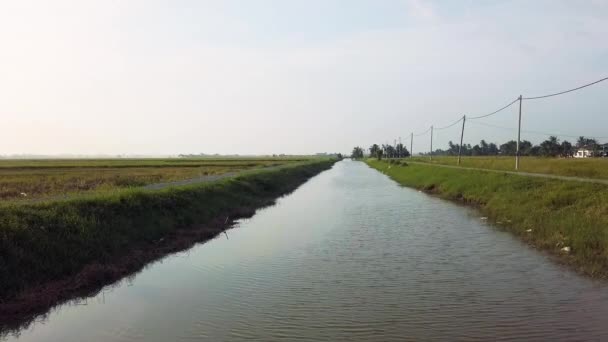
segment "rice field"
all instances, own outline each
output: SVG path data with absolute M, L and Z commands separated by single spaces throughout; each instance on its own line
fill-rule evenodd
M 141 187 L 150 184 L 175 181 L 261 168 L 283 165 L 305 160 L 306 158 L 173 158 L 169 159 L 93 159 L 37 160 L 0 160 L 0 201 L 22 201 L 26 200 L 51 198 L 55 196 L 108 191 L 120 189 Z

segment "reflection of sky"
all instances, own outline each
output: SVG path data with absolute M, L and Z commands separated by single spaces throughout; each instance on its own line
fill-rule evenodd
M 416 0 L 206 1 L 52 2 L 30 0 L 0 4 L 0 41 L 4 42 L 0 63 L 0 108 L 6 123 L 0 126 L 0 154 L 27 152 L 36 153 L 274 153 L 309 153 L 327 150 L 350 151 L 354 144 L 371 145 L 425 130 L 432 124 L 442 127 L 464 114 L 473 115 L 489 113 L 521 94 L 528 97 L 562 90 L 608 76 L 608 6 L 603 1 L 422 1 Z M 606 83 L 559 98 L 525 104 L 523 125 L 526 129 L 574 135 L 607 136 L 603 129 L 608 125 Z M 513 132 L 468 127 L 466 141 L 503 141 L 515 137 Z M 514 128 L 513 110 L 497 116 L 494 123 Z M 437 136 L 437 146 L 444 146 L 459 135 L 455 134 Z M 544 137 L 523 136 L 535 142 Z

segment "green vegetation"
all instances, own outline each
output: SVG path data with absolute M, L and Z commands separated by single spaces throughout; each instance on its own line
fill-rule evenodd
M 173 187 L 157 191 L 146 191 L 136 188 L 117 192 L 101 192 L 91 196 L 67 200 L 41 203 L 8 203 L 0 207 L 0 293 L 0 304 L 24 290 L 73 275 L 90 263 L 104 264 L 128 254 L 134 248 L 157 241 L 179 228 L 191 228 L 228 215 L 233 216 L 245 208 L 252 209 L 268 204 L 278 196 L 293 190 L 309 178 L 333 165 L 334 160 L 318 158 L 306 161 L 295 162 L 274 168 L 254 171 L 214 182 L 178 187 Z
M 520 171 L 535 173 L 542 173 L 568 176 L 603 179 L 608 179 L 608 158 L 554 158 L 532 157 L 520 157 Z M 514 157 L 490 156 L 486 157 L 463 157 L 461 161 L 461 166 L 466 167 L 501 170 L 510 171 L 514 171 L 515 161 Z M 457 161 L 457 157 L 445 156 L 433 157 L 431 162 L 428 157 L 415 157 L 411 159 L 413 161 L 449 165 L 456 165 Z
M 389 162 L 368 159 L 367 164 L 389 176 L 400 184 L 432 192 L 449 199 L 457 200 L 477 206 L 481 212 L 499 225 L 519 236 L 534 246 L 562 256 L 564 261 L 572 265 L 582 272 L 598 277 L 608 277 L 608 186 L 596 184 L 546 179 L 508 174 L 470 170 L 463 170 L 437 167 L 432 165 L 410 164 L 406 168 L 396 160 Z M 562 252 L 563 247 L 570 247 L 570 252 Z
M 223 159 L 197 158 L 175 158 L 171 159 L 104 159 L 42 160 L 0 160 L 0 200 L 34 199 L 51 197 L 61 195 L 88 192 L 103 192 L 118 189 L 136 187 L 154 183 L 166 182 L 239 171 L 294 163 L 306 159 L 271 158 Z
M 591 151 L 591 155 L 597 157 L 603 157 L 607 156 L 607 152 L 608 144 L 599 144 L 596 139 L 580 136 L 575 145 L 566 140 L 561 141 L 555 136 L 550 136 L 549 138 L 538 145 L 534 145 L 529 141 L 523 139 L 520 143 L 520 156 L 565 157 L 573 157 L 579 148 L 583 148 Z M 479 144 L 472 146 L 469 144 L 458 145 L 449 140 L 447 150 L 437 149 L 433 151 L 433 155 L 449 155 L 454 156 L 460 153 L 464 156 L 495 156 L 499 155 L 506 156 L 515 156 L 517 152 L 517 142 L 512 140 L 500 145 L 493 143 L 488 143 L 482 139 Z
M 351 153 L 351 158 L 356 159 L 360 159 L 364 157 L 363 149 L 362 148 L 357 146 L 358 147 L 354 147 L 352 152 Z

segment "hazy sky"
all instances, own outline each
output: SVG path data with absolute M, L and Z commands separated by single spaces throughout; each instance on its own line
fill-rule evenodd
M 520 95 L 533 96 L 558 91 L 608 76 L 608 1 L 539 1 L 275 0 L 160 1 L 150 0 L 48 1 L 0 0 L 0 154 L 28 153 L 43 154 L 72 153 L 76 154 L 281 153 L 348 152 L 354 146 L 385 142 L 436 126 L 447 125 L 462 116 L 489 113 Z M 529 130 L 575 135 L 608 136 L 608 81 L 579 92 L 556 98 L 524 103 L 523 127 Z M 469 124 L 464 140 L 475 144 L 480 138 L 500 142 L 517 137 L 515 131 Z M 516 127 L 516 106 L 482 122 L 494 125 Z M 436 147 L 458 139 L 459 126 L 436 134 Z M 414 150 L 428 149 L 428 136 L 415 139 Z M 523 133 L 523 138 L 537 141 L 544 136 Z

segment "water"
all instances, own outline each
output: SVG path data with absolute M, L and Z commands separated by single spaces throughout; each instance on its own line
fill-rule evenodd
M 315 341 L 492 340 L 608 340 L 608 284 L 583 278 L 557 265 L 542 254 L 527 247 L 506 233 L 485 224 L 474 211 L 397 185 L 385 176 L 358 162 L 344 161 L 313 179 L 271 207 L 261 210 L 251 219 L 241 221 L 228 234 L 152 265 L 136 276 L 86 300 L 57 308 L 44 319 L 5 339 L 24 341 L 266 341 L 297 340 Z

